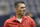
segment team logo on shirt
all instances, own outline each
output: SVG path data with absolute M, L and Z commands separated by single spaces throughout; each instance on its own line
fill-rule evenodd
M 25 25 L 27 23 L 25 20 Z M 23 25 L 24 27 L 24 24 Z

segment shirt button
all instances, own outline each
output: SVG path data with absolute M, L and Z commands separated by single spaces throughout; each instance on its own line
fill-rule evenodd
M 24 24 L 23 25 L 24 27 Z

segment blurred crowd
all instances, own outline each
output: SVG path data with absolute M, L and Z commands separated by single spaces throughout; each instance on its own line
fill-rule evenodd
M 14 16 L 16 12 L 14 11 L 14 7 L 11 5 L 12 4 L 7 1 L 0 1 L 0 27 L 3 27 L 5 21 L 10 18 Z M 32 12 L 31 12 L 29 8 L 28 10 L 25 11 L 27 11 L 25 15 L 31 18 L 35 21 L 36 25 L 36 27 L 40 27 L 40 13 L 37 13 L 36 15 Z M 16 0 L 16 1 L 17 1 L 18 0 Z
M 30 17 L 31 18 L 35 21 L 36 25 L 36 27 L 40 27 L 40 13 L 39 13 L 36 15 L 31 12 L 28 10 L 28 13 L 27 11 L 26 16 Z

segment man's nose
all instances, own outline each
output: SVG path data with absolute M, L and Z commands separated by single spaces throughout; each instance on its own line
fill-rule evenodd
M 23 11 L 25 12 L 25 8 Z

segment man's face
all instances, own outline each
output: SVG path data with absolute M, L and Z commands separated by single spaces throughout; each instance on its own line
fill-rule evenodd
M 21 15 L 25 15 L 25 4 L 19 3 L 21 4 L 17 4 L 19 5 L 17 9 L 17 13 Z

